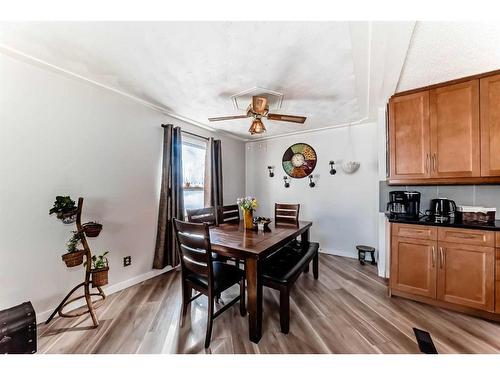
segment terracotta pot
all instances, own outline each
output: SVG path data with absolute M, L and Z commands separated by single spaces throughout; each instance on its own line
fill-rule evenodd
M 243 217 L 244 225 L 245 229 L 253 229 L 253 211 L 243 209 Z
M 92 287 L 100 287 L 105 285 L 108 284 L 108 275 L 109 267 L 107 267 L 103 268 L 95 269 L 91 270 L 92 283 Z
M 86 223 L 84 224 L 83 224 L 82 228 L 84 232 L 87 237 L 97 237 L 102 229 L 102 224 L 94 223 Z
M 62 256 L 63 261 L 65 262 L 67 267 L 73 267 L 81 265 L 83 262 L 83 258 L 85 251 L 83 250 L 78 250 L 73 252 L 67 253 L 63 255 Z

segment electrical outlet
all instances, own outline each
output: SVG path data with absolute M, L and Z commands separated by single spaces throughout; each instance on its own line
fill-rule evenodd
M 131 256 L 127 256 L 123 258 L 123 266 L 126 267 L 131 265 Z

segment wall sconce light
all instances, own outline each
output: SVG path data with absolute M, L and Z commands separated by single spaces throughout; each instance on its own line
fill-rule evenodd
M 313 180 L 313 176 L 312 174 L 308 176 L 309 180 L 310 180 L 309 185 L 309 187 L 314 188 L 315 186 L 315 182 Z
M 329 163 L 330 167 L 330 173 L 331 175 L 335 175 L 337 171 L 336 170 L 334 166 L 335 162 L 334 164 L 334 161 L 330 161 Z
M 284 186 L 285 188 L 289 188 L 290 187 L 289 178 L 286 176 L 283 177 L 284 181 Z
M 270 178 L 274 177 L 274 166 L 269 166 L 267 167 L 269 172 L 269 177 L 272 177 Z

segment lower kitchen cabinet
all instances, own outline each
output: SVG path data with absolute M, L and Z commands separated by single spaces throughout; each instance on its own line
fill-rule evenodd
M 416 238 L 410 229 L 416 225 L 410 225 L 407 231 L 403 230 L 401 223 L 392 223 L 391 252 L 391 269 L 390 288 L 394 295 L 399 291 L 406 297 L 425 297 L 425 301 L 442 306 L 469 308 L 494 313 L 500 313 L 500 248 L 496 250 L 494 246 L 500 246 L 500 232 L 494 239 L 493 232 L 455 228 L 437 228 L 437 236 L 428 239 Z M 422 230 L 429 229 L 429 226 L 422 226 Z M 437 227 L 431 227 L 434 232 Z M 482 242 L 478 239 L 487 239 Z M 403 235 L 408 232 L 408 236 Z
M 495 281 L 495 249 L 491 247 L 474 246 L 455 243 L 439 242 L 438 252 L 437 289 L 437 299 L 454 304 L 471 307 L 477 309 L 493 312 L 495 304 L 495 289 L 494 285 Z
M 391 288 L 404 292 L 432 298 L 436 298 L 436 241 L 402 237 L 393 237 L 392 241 L 391 260 Z

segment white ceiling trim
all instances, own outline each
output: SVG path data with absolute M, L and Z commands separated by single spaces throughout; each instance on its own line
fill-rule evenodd
M 251 143 L 258 142 L 271 139 L 280 138 L 303 134 L 320 132 L 335 129 L 351 126 L 361 125 L 365 124 L 372 123 L 369 118 L 365 117 L 365 118 L 351 122 L 333 125 L 325 127 L 299 131 L 292 132 L 284 134 L 280 134 L 266 137 L 262 137 L 254 139 L 247 140 L 246 144 L 247 143 Z
M 247 139 L 239 137 L 233 134 L 216 129 L 171 111 L 163 107 L 132 95 L 123 91 L 98 82 L 62 68 L 15 49 L 4 44 L 0 44 L 0 52 L 10 56 L 57 73 L 59 73 L 71 78 L 88 83 L 132 100 L 149 108 L 166 115 L 193 125 L 208 131 L 216 133 L 241 141 L 247 141 Z

